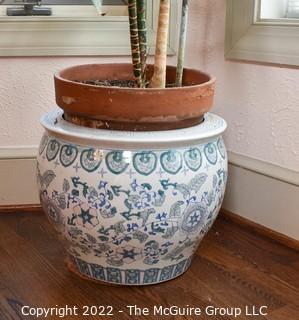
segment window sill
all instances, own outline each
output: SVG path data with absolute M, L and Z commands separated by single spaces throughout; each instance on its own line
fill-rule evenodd
M 12 16 L 7 16 L 6 13 L 7 8 L 14 7 L 20 7 L 20 5 L 13 5 L 9 6 L 1 5 L 0 8 L 0 21 L 14 21 L 18 22 L 31 21 L 57 21 L 58 19 L 69 20 L 75 19 L 83 21 L 93 19 L 96 21 L 103 19 L 115 18 L 115 17 L 127 19 L 127 8 L 124 6 L 102 6 L 102 15 L 98 13 L 94 6 L 86 5 L 57 5 L 49 6 L 45 5 L 44 7 L 50 7 L 52 10 L 52 15 L 50 16 Z
M 119 8 L 114 8 L 113 15 L 99 16 L 93 8 L 88 8 L 83 17 L 78 17 L 79 9 L 72 11 L 72 15 L 67 17 L 63 8 L 52 17 L 14 17 L 0 16 L 0 56 L 82 56 L 105 55 L 130 55 L 129 29 L 128 18 L 123 11 L 119 11 Z M 149 53 L 153 53 L 156 31 L 158 10 L 159 10 L 158 2 L 154 0 L 147 1 L 148 9 L 147 10 Z M 178 13 L 178 0 L 172 0 L 168 48 L 169 55 L 175 54 Z M 2 15 L 5 12 L 6 8 L 2 8 Z

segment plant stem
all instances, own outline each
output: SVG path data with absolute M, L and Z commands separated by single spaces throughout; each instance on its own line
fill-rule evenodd
M 139 47 L 140 52 L 141 72 L 141 86 L 145 88 L 146 82 L 146 76 L 145 72 L 146 70 L 147 48 L 147 37 L 146 16 L 146 0 L 137 0 L 137 21 L 138 25 Z
M 100 15 L 101 11 L 102 5 L 102 0 L 92 0 L 93 4 Z
M 155 57 L 154 74 L 151 80 L 150 85 L 151 88 L 165 88 L 166 84 L 166 74 L 167 52 L 167 44 L 169 25 L 170 1 L 171 0 L 160 0 L 160 6 L 158 28 L 157 33 L 156 48 Z
M 136 0 L 128 0 L 128 9 L 129 17 L 130 29 L 131 51 L 132 60 L 135 79 L 138 85 L 138 87 L 140 87 L 142 82 L 141 79 L 142 74 L 141 65 L 140 53 L 139 40 L 138 32 L 137 13 L 137 4 Z
M 188 14 L 189 7 L 188 0 L 183 0 L 182 9 L 181 21 L 180 30 L 180 35 L 179 44 L 178 57 L 176 75 L 176 86 L 181 88 L 182 84 L 183 74 L 185 55 L 185 51 L 187 34 Z

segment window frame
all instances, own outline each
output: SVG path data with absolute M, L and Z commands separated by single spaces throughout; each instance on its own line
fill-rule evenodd
M 128 17 L 124 16 L 110 16 L 96 17 L 86 16 L 81 18 L 75 17 L 14 17 L 0 16 L 0 56 L 95 56 L 126 55 L 130 54 L 129 28 Z M 158 1 L 152 0 L 147 0 L 147 12 L 148 32 L 149 52 L 151 55 L 154 51 L 155 38 L 159 8 Z M 176 54 L 178 20 L 179 4 L 179 0 L 172 0 L 170 16 L 170 23 L 168 45 L 168 54 L 172 55 Z
M 251 61 L 265 63 L 270 63 L 294 66 L 299 66 L 299 20 L 292 19 L 274 20 L 267 21 L 258 19 L 258 9 L 260 4 L 260 0 L 227 0 L 226 30 L 225 55 L 226 59 Z

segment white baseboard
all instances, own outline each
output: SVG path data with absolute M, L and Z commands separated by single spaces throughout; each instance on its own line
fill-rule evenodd
M 223 205 L 223 208 L 230 212 L 235 213 L 254 222 L 276 231 L 289 237 L 294 239 L 299 240 L 299 186 L 278 180 L 256 172 L 230 164 L 229 167 L 229 176 L 226 194 Z
M 227 210 L 285 235 L 294 239 L 299 240 L 299 172 L 294 171 L 241 155 L 229 152 L 229 176 L 227 190 L 223 206 Z M 37 192 L 35 173 L 36 161 L 35 157 L 36 153 L 36 147 L 30 147 L 26 148 L 0 148 L 0 206 L 11 205 L 36 204 L 39 202 Z
M 37 194 L 36 171 L 36 159 L 0 159 L 0 206 L 13 205 L 18 205 L 35 204 L 39 203 L 38 192 Z
M 299 187 L 299 170 L 297 171 L 291 170 L 271 163 L 256 159 L 240 154 L 232 152 L 228 152 L 229 162 L 232 165 L 252 171 L 277 180 L 291 184 Z

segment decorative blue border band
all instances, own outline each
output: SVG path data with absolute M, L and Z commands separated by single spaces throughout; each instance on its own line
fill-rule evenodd
M 48 162 L 54 161 L 59 153 L 60 164 L 56 159 L 55 166 L 62 164 L 65 168 L 69 166 L 79 159 L 80 164 L 83 169 L 88 172 L 94 172 L 99 168 L 103 160 L 105 160 L 106 166 L 110 172 L 117 175 L 126 171 L 132 161 L 131 173 L 133 170 L 142 175 L 147 176 L 155 171 L 159 163 L 165 172 L 172 175 L 176 174 L 185 166 L 195 172 L 199 170 L 203 163 L 203 154 L 210 165 L 216 165 L 219 157 L 218 153 L 224 161 L 226 158 L 226 151 L 223 141 L 221 137 L 206 144 L 196 147 L 191 147 L 188 149 L 183 149 L 177 150 L 173 149 L 162 152 L 144 151 L 133 152 L 132 159 L 128 158 L 124 151 L 120 150 L 111 151 L 105 154 L 104 150 L 88 147 L 83 147 L 69 144 L 54 138 L 44 135 L 40 144 L 39 150 L 40 156 L 45 151 Z
M 186 271 L 189 267 L 192 261 L 192 257 L 181 261 L 179 263 L 162 268 L 150 268 L 146 270 L 132 269 L 122 269 L 111 267 L 105 267 L 95 264 L 91 264 L 84 261 L 78 258 L 71 256 L 80 273 L 86 276 L 95 280 L 103 281 L 117 284 L 132 285 L 146 285 L 158 283 L 170 280 L 177 277 Z

